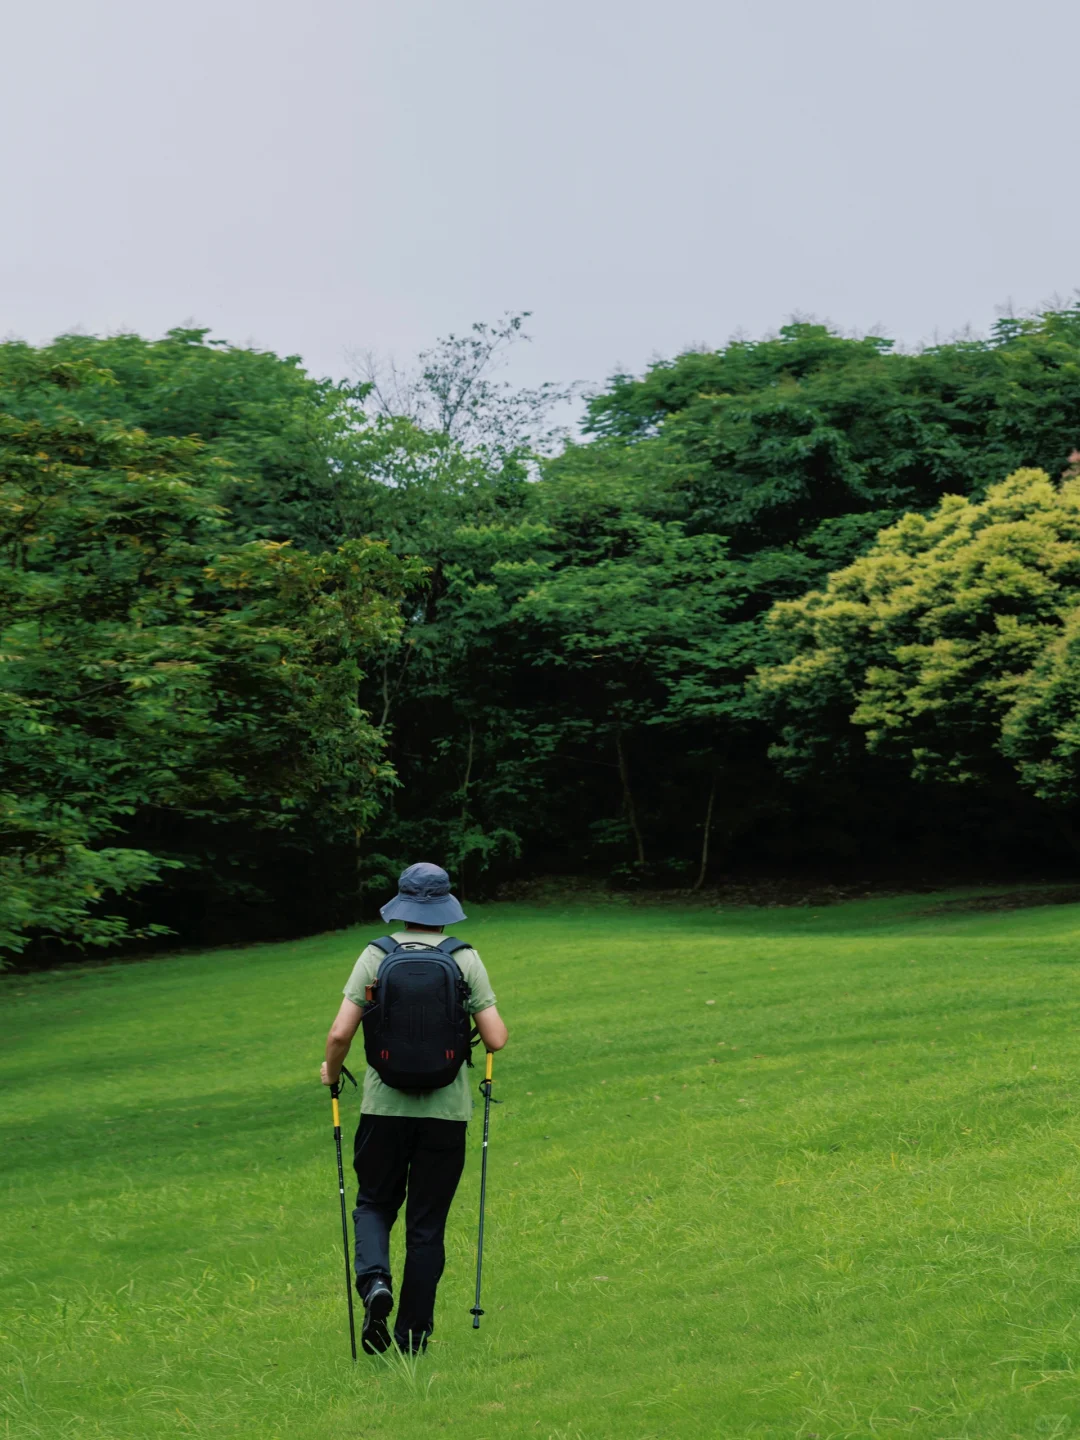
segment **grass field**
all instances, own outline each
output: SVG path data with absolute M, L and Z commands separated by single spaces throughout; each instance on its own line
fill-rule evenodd
M 361 934 L 0 980 L 0 1437 L 76 1440 L 193 1436 L 269 1440 L 413 1440 L 435 1434 L 575 1440 L 713 1437 L 1064 1437 L 1080 1432 L 1080 1035 L 1077 1028 L 1080 906 L 928 915 L 924 896 L 812 909 L 677 912 L 666 908 L 489 906 L 462 928 L 486 957 L 512 1039 L 496 1063 L 484 1329 L 470 1329 L 479 1134 L 451 1219 L 435 1341 L 415 1370 L 348 1353 L 329 1101 L 316 1079 L 323 1038 Z

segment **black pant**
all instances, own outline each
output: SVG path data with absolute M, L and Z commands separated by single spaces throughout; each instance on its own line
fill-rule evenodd
M 436 1289 L 445 1264 L 444 1234 L 447 1215 L 465 1163 L 466 1121 L 363 1115 L 357 1130 L 354 1147 L 354 1164 L 359 1184 L 354 1218 L 356 1286 L 363 1299 L 376 1276 L 390 1281 L 389 1235 L 402 1203 L 406 1202 L 406 1259 L 394 1330 L 396 1341 L 407 1346 L 411 1332 L 414 1345 L 432 1333 Z

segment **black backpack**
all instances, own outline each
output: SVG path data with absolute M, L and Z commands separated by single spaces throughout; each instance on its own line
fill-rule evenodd
M 384 937 L 371 942 L 384 952 L 375 981 L 366 987 L 362 1019 L 366 1059 L 385 1084 L 402 1091 L 427 1092 L 452 1084 L 463 1063 L 470 1063 L 470 990 L 453 954 L 468 943 L 449 936 L 436 946 Z

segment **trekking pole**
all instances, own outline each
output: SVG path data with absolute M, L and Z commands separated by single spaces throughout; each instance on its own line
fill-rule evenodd
M 329 1087 L 331 1091 L 333 1121 L 336 1150 L 340 1200 L 345 1274 L 352 1358 L 355 1363 L 357 1358 L 351 1268 L 343 1172 L 339 1099 L 341 1084 L 340 1079 Z M 356 1081 L 349 1071 L 343 1065 L 341 1073 L 356 1086 Z
M 493 1053 L 489 1051 L 486 1057 L 485 1078 L 480 1087 L 485 1097 L 481 1177 L 477 1264 L 475 1303 L 470 1312 L 473 1316 L 473 1329 L 480 1328 L 480 1317 L 485 1313 L 480 1306 L 484 1231 L 488 1147 L 493 1063 Z

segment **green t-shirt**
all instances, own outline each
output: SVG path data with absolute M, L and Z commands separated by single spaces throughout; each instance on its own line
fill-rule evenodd
M 463 1064 L 454 1081 L 448 1086 L 421 1094 L 411 1094 L 387 1086 L 370 1066 L 366 1070 L 362 1098 L 362 1112 L 371 1115 L 424 1118 L 464 1121 L 470 1120 L 473 1104 L 470 1076 L 475 1073 Z M 470 947 L 456 951 L 453 958 L 458 965 L 469 988 L 468 1012 L 474 1014 L 497 1003 L 486 970 L 476 950 Z M 359 956 L 343 992 L 346 998 L 361 1006 L 365 1004 L 365 987 L 375 979 L 385 952 L 370 944 Z M 446 935 L 403 930 L 392 935 L 395 940 L 436 946 Z

